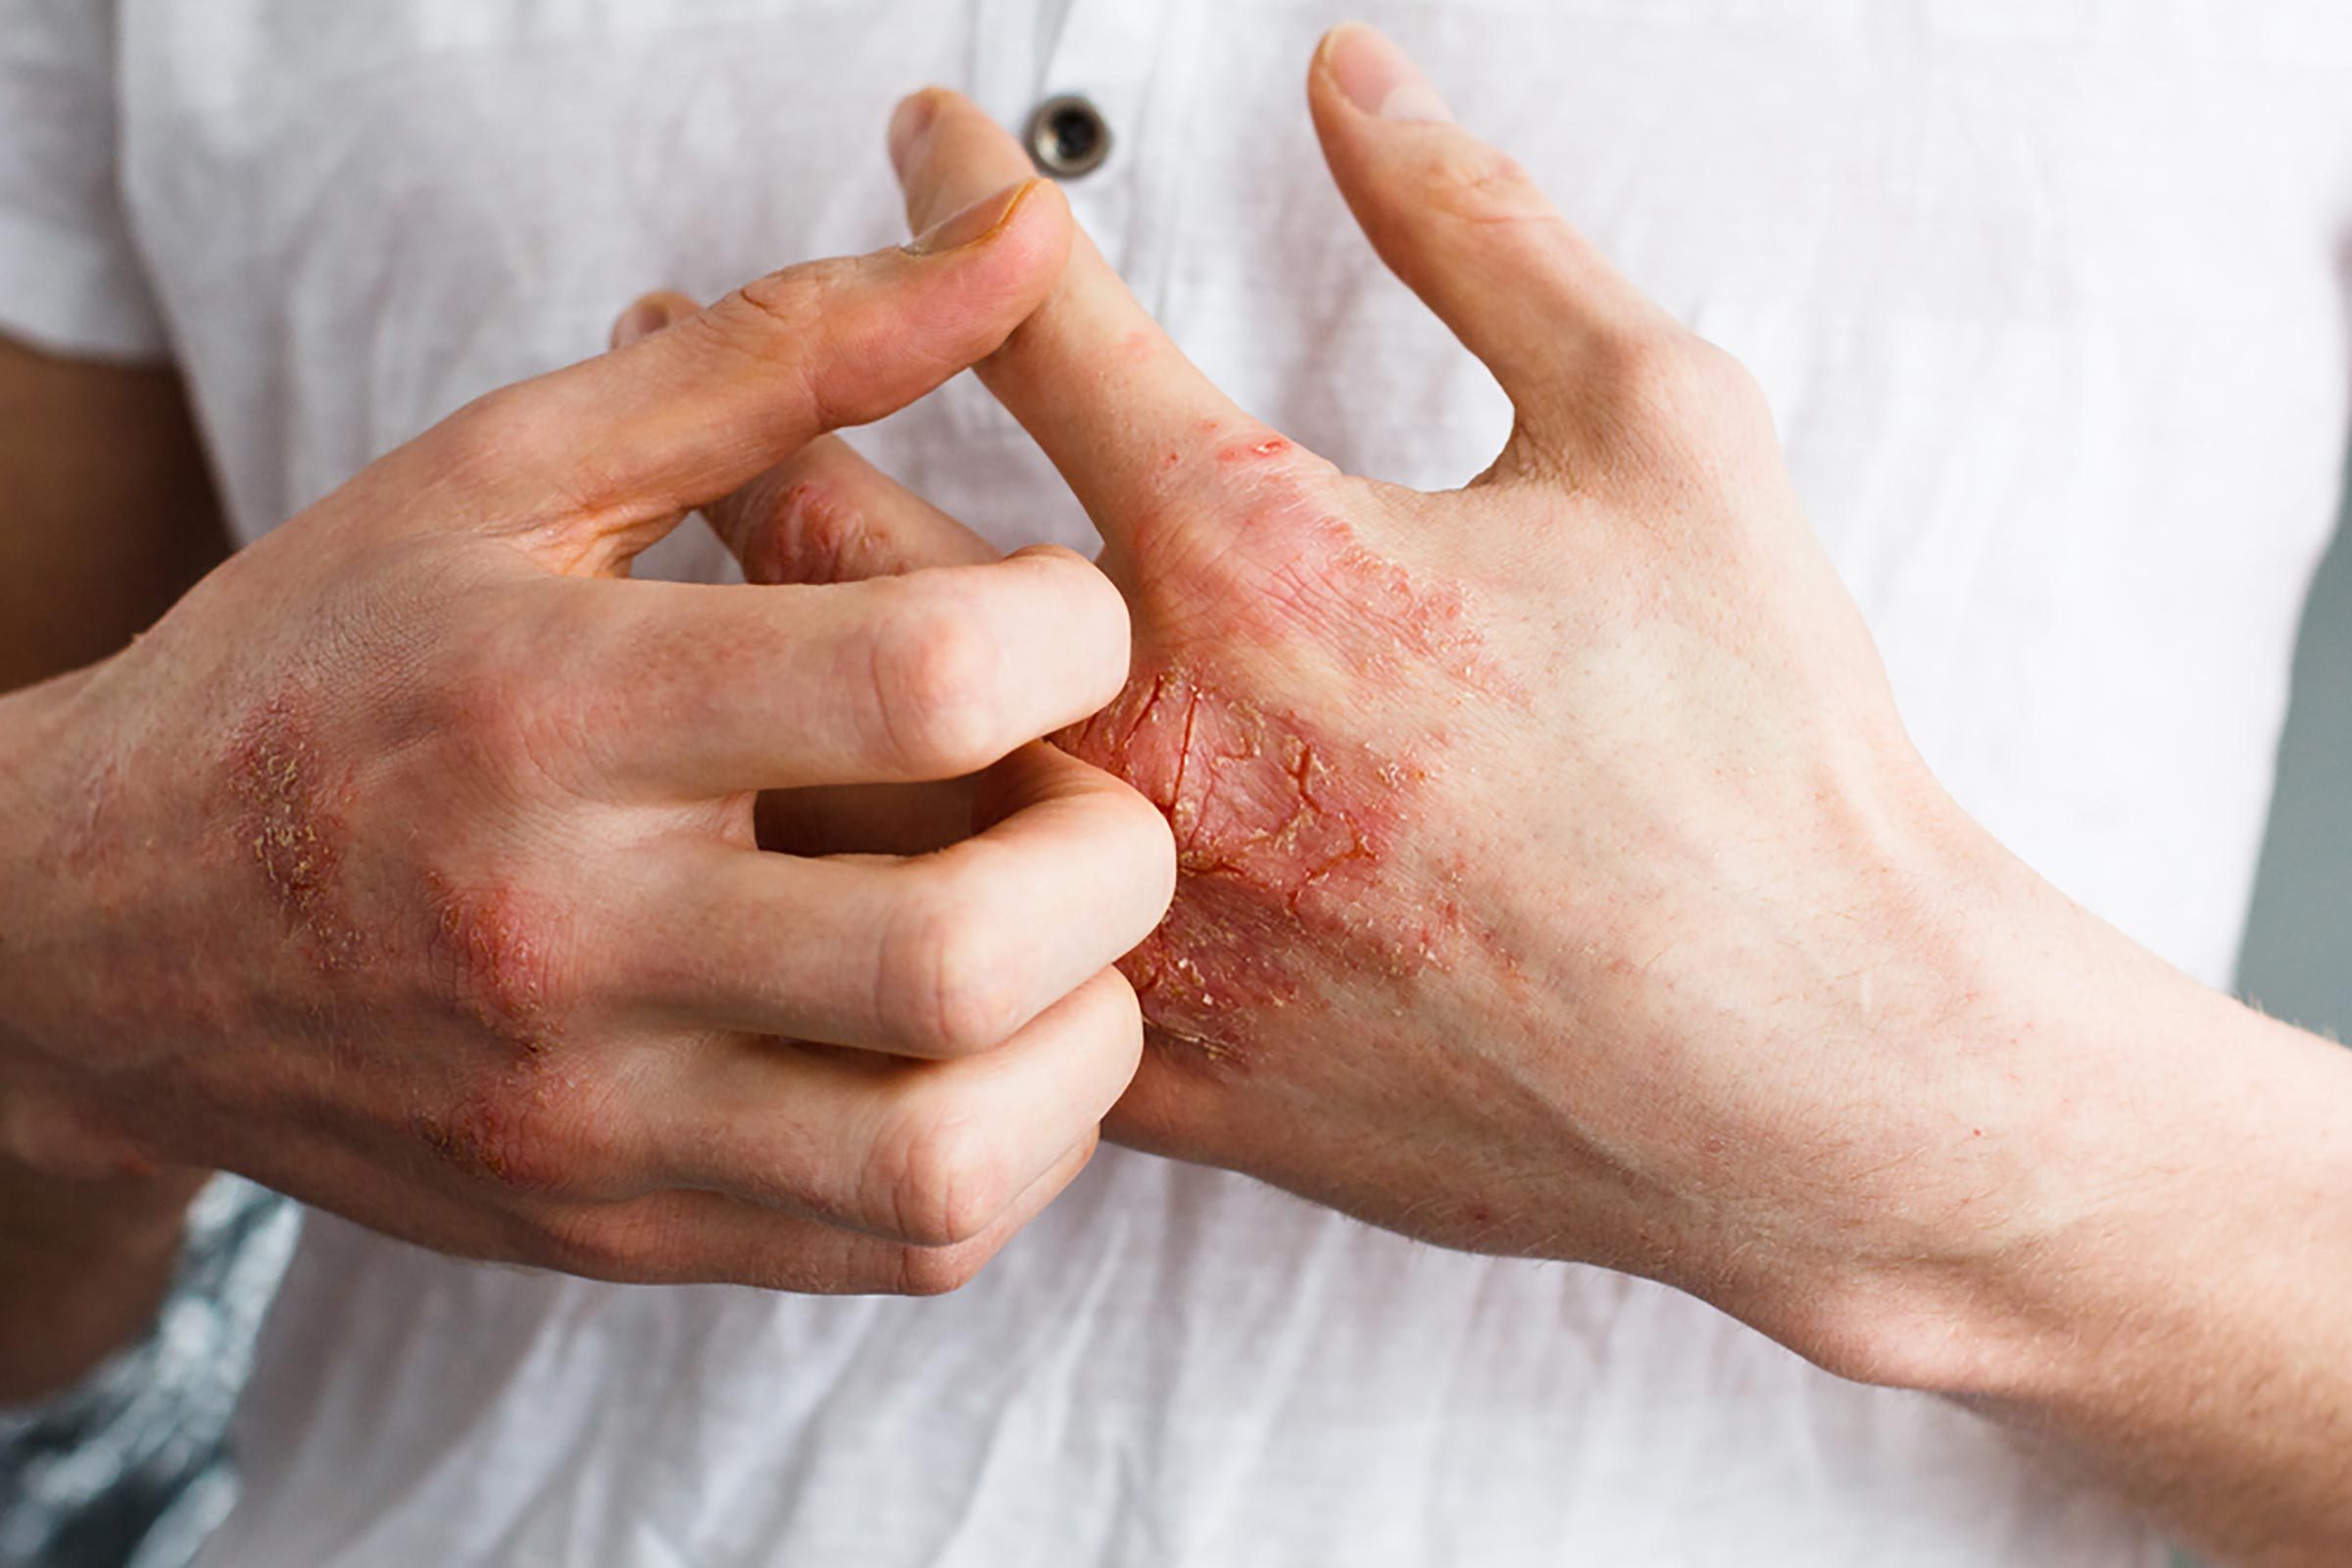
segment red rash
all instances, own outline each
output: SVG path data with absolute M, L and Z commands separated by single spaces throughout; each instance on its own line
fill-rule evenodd
M 1265 645 L 1313 649 L 1351 677 L 1442 677 L 1453 688 L 1516 700 L 1520 693 L 1485 656 L 1466 594 L 1454 583 L 1430 583 L 1366 547 L 1347 520 L 1321 502 L 1321 479 L 1301 473 L 1299 453 L 1283 437 L 1257 433 L 1213 448 L 1214 482 L 1232 501 L 1205 523 L 1175 511 L 1139 519 L 1128 544 L 1105 562 L 1131 556 L 1146 618 L 1170 642 L 1200 635 L 1220 643 L 1239 633 Z
M 865 519 L 834 490 L 806 479 L 785 490 L 761 514 L 763 522 L 741 541 L 747 580 L 757 583 L 817 583 L 846 582 L 907 569 L 910 564 L 887 546 L 886 537 L 867 525 Z
M 479 1023 L 533 1056 L 550 1045 L 554 949 L 548 920 L 511 887 L 459 888 L 437 873 L 428 873 L 425 881 L 437 910 L 435 932 L 437 953 L 450 969 L 455 1000 Z
M 517 1066 L 502 1072 L 446 1113 L 418 1112 L 413 1120 L 416 1135 L 435 1154 L 463 1173 L 490 1178 L 518 1191 L 543 1191 L 558 1185 L 563 1175 L 560 1162 L 551 1162 L 550 1151 L 561 1147 L 550 1109 L 561 1102 L 562 1080 Z
M 1325 736 L 1293 715 L 1272 715 L 1217 692 L 1178 667 L 1133 682 L 1107 709 L 1060 739 L 1066 750 L 1120 772 L 1168 816 L 1178 848 L 1179 891 L 1168 919 L 1123 962 L 1156 1039 L 1220 1063 L 1246 1058 L 1243 1020 L 1262 1010 L 1313 1004 L 1298 959 L 1302 948 L 1351 968 L 1399 977 L 1437 960 L 1438 944 L 1455 923 L 1451 907 L 1416 907 L 1385 881 L 1384 866 L 1419 801 L 1426 776 L 1410 758 L 1382 756 L 1366 745 Z
M 1427 587 L 1361 546 L 1350 528 L 1284 475 L 1289 443 L 1260 437 L 1217 451 L 1219 467 L 1239 468 L 1252 504 L 1209 530 L 1160 523 L 1156 539 L 1138 539 L 1142 638 L 1135 678 L 1108 708 L 1059 738 L 1066 750 L 1123 776 L 1166 814 L 1178 845 L 1179 890 L 1169 917 L 1121 966 L 1137 988 L 1154 1043 L 1210 1063 L 1247 1064 L 1249 1021 L 1272 1009 L 1319 1006 L 1315 977 L 1397 982 L 1445 962 L 1463 922 L 1440 876 L 1396 863 L 1432 799 L 1430 760 L 1443 752 L 1443 733 L 1408 718 L 1461 700 L 1507 695 L 1484 658 L 1459 589 Z M 1164 649 L 1196 638 L 1208 645 L 1198 659 Z
M 310 731 L 287 702 L 274 699 L 254 710 L 232 735 L 226 756 L 231 790 L 240 808 L 236 825 L 243 852 L 250 855 L 313 961 L 325 971 L 339 970 L 357 956 L 361 935 L 339 906 L 337 877 L 346 832 L 342 811 L 349 781 L 332 774 L 312 741 Z
M 559 1179 L 560 1171 L 544 1162 L 558 1142 L 547 1135 L 568 1072 L 550 1052 L 556 1038 L 555 964 L 561 929 L 542 907 L 507 884 L 459 887 L 437 873 L 426 874 L 426 888 L 437 911 L 432 940 L 437 972 L 446 973 L 454 1000 L 472 1019 L 515 1049 L 503 1064 L 486 1069 L 478 1087 L 449 1111 L 419 1113 L 415 1124 L 423 1142 L 452 1166 L 525 1191 L 545 1189 Z

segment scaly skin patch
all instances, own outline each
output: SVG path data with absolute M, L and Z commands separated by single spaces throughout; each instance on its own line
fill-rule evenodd
M 520 1063 L 504 1070 L 444 1112 L 422 1111 L 413 1117 L 413 1129 L 426 1148 L 443 1162 L 467 1177 L 486 1178 L 518 1192 L 544 1192 L 561 1185 L 564 1173 L 553 1108 L 560 1102 L 561 1080 Z
M 426 884 L 435 912 L 434 941 L 440 959 L 449 974 L 454 998 L 466 1014 L 528 1057 L 543 1054 L 552 1042 L 556 934 L 547 915 L 508 886 L 461 887 L 437 873 L 427 873 Z
M 1178 843 L 1179 889 L 1168 918 L 1121 965 L 1139 993 L 1152 1039 L 1180 1059 L 1244 1067 L 1276 1013 L 1320 1008 L 1339 987 L 1408 983 L 1417 972 L 1447 967 L 1465 927 L 1448 873 L 1418 852 L 1447 740 L 1436 720 L 1463 703 L 1522 700 L 1487 658 L 1466 592 L 1453 583 L 1430 583 L 1369 550 L 1329 501 L 1330 475 L 1302 466 L 1288 442 L 1260 429 L 1211 429 L 1210 464 L 1223 501 L 1205 516 L 1187 507 L 1141 517 L 1104 565 L 1128 590 L 1139 626 L 1134 677 L 1108 708 L 1057 738 L 1066 750 L 1124 778 L 1162 809 Z M 1345 734 L 1356 713 L 1378 713 L 1377 731 L 1412 737 L 1382 749 Z
M 1121 965 L 1138 992 L 1154 1043 L 1211 1063 L 1245 1064 L 1249 1054 L 1248 1020 L 1271 1010 L 1320 1005 L 1321 1000 L 1299 958 L 1311 953 L 1317 970 L 1405 978 L 1422 968 L 1445 965 L 1445 942 L 1460 925 L 1452 905 L 1414 902 L 1387 882 L 1386 870 L 1426 791 L 1427 773 L 1411 756 L 1382 756 L 1359 744 L 1333 739 L 1294 714 L 1275 714 L 1228 697 L 1183 666 L 1167 666 L 1132 682 L 1107 709 L 1059 738 L 1065 750 L 1124 776 L 1168 817 L 1178 848 L 1179 885 L 1171 914 Z
M 770 502 L 755 501 L 750 513 L 757 521 L 738 544 L 748 580 L 755 583 L 848 582 L 903 568 L 855 507 L 831 487 L 805 479 L 790 486 Z
M 359 957 L 363 945 L 359 931 L 340 906 L 338 877 L 347 832 L 343 811 L 349 780 L 330 767 L 293 703 L 274 698 L 254 710 L 232 735 L 225 756 L 231 790 L 239 806 L 235 827 L 244 853 L 250 856 L 312 961 L 324 972 L 340 972 Z

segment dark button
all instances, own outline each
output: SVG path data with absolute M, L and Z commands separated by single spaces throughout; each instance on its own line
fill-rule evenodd
M 1061 180 L 1081 177 L 1101 166 L 1110 152 L 1111 134 L 1102 115 L 1088 99 L 1074 95 L 1059 95 L 1041 102 L 1030 118 L 1025 133 L 1027 144 L 1038 170 Z

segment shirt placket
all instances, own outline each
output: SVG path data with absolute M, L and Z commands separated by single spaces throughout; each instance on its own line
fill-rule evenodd
M 1041 161 L 1038 172 L 1057 179 L 1079 222 L 1148 309 L 1155 307 L 1172 235 L 1166 232 L 1179 183 L 1171 132 L 1185 92 L 1187 63 L 1199 58 L 1194 32 L 1200 24 L 1199 0 L 976 0 L 969 92 L 983 109 L 1027 145 L 1040 110 L 1058 99 L 1079 99 L 1092 108 L 1108 139 L 1108 154 L 1082 173 L 1057 173 Z M 952 422 L 967 431 L 1003 423 L 993 412 L 970 406 L 951 386 L 948 401 Z
M 1025 129 L 1040 106 L 1060 98 L 1074 98 L 1094 108 L 1108 141 L 1107 155 L 1093 171 L 1060 180 L 1073 212 L 1115 270 L 1127 275 L 1144 260 L 1151 238 L 1141 218 L 1150 211 L 1150 186 L 1156 159 L 1145 156 L 1156 140 L 1155 115 L 1166 112 L 1164 67 L 1187 7 L 1183 0 L 1070 0 L 1060 29 L 1041 58 L 1035 102 L 1022 106 L 1006 122 Z

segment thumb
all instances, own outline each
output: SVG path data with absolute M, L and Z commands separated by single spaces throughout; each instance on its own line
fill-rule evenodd
M 907 247 L 804 265 L 761 278 L 709 308 L 669 318 L 679 296 L 615 329 L 618 339 L 660 320 L 666 324 L 586 362 L 488 394 L 410 446 L 407 461 L 464 487 L 466 516 L 490 516 L 534 541 L 559 570 L 614 571 L 695 507 L 728 493 L 828 430 L 876 419 L 922 396 L 995 348 L 1049 293 L 1067 256 L 1070 228 L 1066 206 L 1045 181 L 1027 180 L 982 198 Z
M 1309 107 L 1336 183 L 1380 257 L 1494 373 L 1531 432 L 1574 416 L 1592 399 L 1585 380 L 1633 340 L 1681 329 L 1559 215 L 1519 163 L 1460 128 L 1428 78 L 1395 43 L 1363 24 L 1347 24 L 1327 33 L 1310 67 Z

